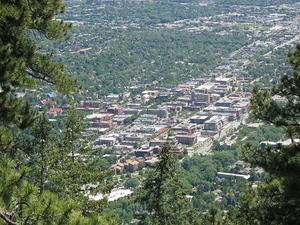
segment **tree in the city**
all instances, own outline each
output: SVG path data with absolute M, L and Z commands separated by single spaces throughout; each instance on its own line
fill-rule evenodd
M 294 72 L 282 76 L 279 83 L 269 91 L 261 90 L 256 86 L 253 90 L 253 96 L 251 100 L 252 112 L 256 118 L 284 129 L 290 141 L 290 145 L 279 145 L 275 147 L 260 148 L 250 145 L 245 146 L 244 153 L 245 159 L 253 165 L 264 169 L 268 175 L 268 178 L 256 187 L 251 187 L 244 195 L 239 208 L 234 216 L 234 220 L 227 224 L 247 224 L 251 225 L 272 224 L 277 225 L 300 224 L 300 144 L 298 140 L 300 133 L 300 125 L 299 121 L 300 109 L 300 45 L 297 45 L 296 49 L 289 54 L 289 61 Z
M 145 207 L 145 211 L 140 214 L 140 224 L 152 224 L 167 225 L 176 224 L 180 225 L 189 224 L 199 224 L 198 215 L 191 206 L 191 202 L 188 197 L 191 192 L 182 181 L 182 175 L 178 168 L 179 166 L 177 158 L 173 156 L 170 150 L 170 145 L 165 145 L 162 149 L 159 155 L 159 161 L 154 169 L 149 172 L 146 177 L 138 192 L 136 200 L 138 202 Z
M 66 7 L 63 0 L 50 0 L 44 1 L 20 0 L 18 1 L 0 1 L 0 122 L 0 224 L 16 225 L 21 224 L 35 225 L 40 224 L 117 224 L 113 216 L 108 217 L 102 214 L 90 213 L 89 217 L 85 217 L 81 203 L 68 197 L 63 199 L 56 193 L 50 192 L 44 189 L 49 180 L 48 170 L 51 166 L 46 157 L 49 133 L 49 125 L 46 118 L 39 115 L 23 97 L 18 96 L 16 92 L 23 92 L 29 89 L 41 87 L 44 82 L 63 93 L 71 93 L 76 89 L 75 80 L 65 73 L 64 66 L 52 59 L 52 54 L 43 52 L 38 43 L 43 39 L 59 41 L 67 38 L 70 25 L 57 18 L 60 14 L 64 12 Z M 19 145 L 17 139 L 20 132 L 30 127 L 39 116 L 40 120 L 33 130 L 34 141 L 32 152 L 28 153 L 29 148 Z M 38 164 L 32 168 L 22 166 L 33 159 Z M 24 162 L 19 160 L 16 155 L 16 150 L 24 152 Z M 39 179 L 33 182 L 31 169 L 35 169 L 34 173 L 39 173 Z

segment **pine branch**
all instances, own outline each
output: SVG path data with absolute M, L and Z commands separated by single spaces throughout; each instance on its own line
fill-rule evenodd
M 6 224 L 11 225 L 16 225 L 18 224 L 14 222 L 8 217 L 10 216 L 6 214 L 8 213 L 0 212 L 0 217 Z
M 33 78 L 40 80 L 46 81 L 46 82 L 51 84 L 54 85 L 55 83 L 51 80 L 49 78 L 47 79 L 46 75 L 44 75 L 36 71 L 34 71 L 31 67 L 30 69 L 26 69 L 26 72 Z

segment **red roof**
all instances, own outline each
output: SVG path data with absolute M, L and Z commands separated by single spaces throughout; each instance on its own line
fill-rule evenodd
M 47 99 L 43 99 L 39 102 L 43 105 L 47 105 L 49 102 L 49 100 Z
M 48 114 L 53 115 L 55 115 L 63 113 L 63 109 L 54 107 L 52 108 L 48 111 Z

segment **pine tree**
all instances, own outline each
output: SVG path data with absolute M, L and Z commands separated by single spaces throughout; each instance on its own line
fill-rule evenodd
M 3 158 L 0 159 L 0 224 L 8 224 L 12 225 L 19 224 L 71 224 L 117 224 L 114 216 L 104 214 L 94 213 L 97 208 L 94 209 L 87 214 L 82 202 L 77 198 L 73 198 L 74 195 L 68 196 L 59 193 L 49 192 L 49 184 L 53 178 L 48 170 L 53 168 L 57 172 L 66 172 L 57 169 L 52 165 L 54 157 L 50 157 L 51 154 L 56 154 L 59 148 L 57 146 L 49 151 L 47 148 L 49 143 L 51 147 L 53 143 L 47 138 L 49 130 L 43 130 L 42 133 L 36 134 L 36 140 L 34 140 L 34 152 L 26 156 L 31 158 L 29 164 L 30 168 L 22 166 L 22 162 L 17 164 L 13 161 Z M 41 115 L 40 121 L 36 121 L 36 125 L 32 130 L 38 133 L 41 128 L 45 128 L 50 123 Z M 56 186 L 62 187 L 62 192 L 66 187 L 62 175 Z M 75 181 L 78 187 L 83 184 L 81 178 Z M 79 170 L 75 172 L 85 173 L 85 170 Z M 41 157 L 42 154 L 48 157 Z M 89 206 L 98 206 L 89 204 Z M 38 186 L 34 185 L 35 182 Z
M 20 224 L 33 225 L 40 224 L 55 225 L 59 224 L 64 225 L 76 225 L 80 224 L 99 225 L 113 225 L 118 224 L 113 216 L 103 215 L 98 215 L 96 214 L 90 217 L 83 217 L 80 208 L 77 202 L 70 200 L 62 200 L 56 195 L 45 190 L 41 195 L 39 189 L 25 180 L 28 168 L 23 167 L 15 170 L 14 162 L 6 160 L 0 159 L 0 224 L 15 225 Z
M 15 169 L 12 161 L 0 159 L 0 224 L 6 224 L 10 225 L 25 224 L 73 224 L 73 221 L 80 220 L 80 213 L 75 211 L 76 207 L 75 203 L 71 201 L 61 201 L 53 194 L 46 192 L 40 195 L 38 189 L 26 181 L 25 178 L 28 171 L 24 168 Z
M 16 98 L 15 90 L 22 90 L 22 88 L 31 88 L 36 86 L 40 81 L 44 81 L 52 85 L 55 85 L 58 90 L 64 92 L 68 92 L 74 90 L 74 80 L 69 77 L 64 71 L 64 66 L 52 60 L 52 55 L 43 53 L 39 49 L 38 43 L 41 37 L 53 40 L 62 40 L 68 37 L 67 33 L 71 24 L 67 24 L 62 21 L 55 18 L 66 9 L 63 0 L 34 1 L 32 0 L 8 1 L 1 0 L 0 3 L 0 106 L 0 146 L 2 151 L 7 150 L 12 144 L 12 136 L 11 126 L 16 126 L 23 129 L 29 126 L 33 121 L 36 115 L 28 103 L 24 98 Z
M 275 149 L 273 148 L 261 149 L 254 146 L 246 146 L 244 151 L 245 159 L 254 166 L 262 167 L 269 175 L 268 179 L 255 189 L 251 188 L 246 192 L 237 216 L 237 224 L 242 223 L 252 225 L 271 224 L 277 225 L 300 224 L 300 143 L 296 141 L 300 134 L 300 125 L 299 121 L 300 105 L 300 45 L 298 45 L 295 51 L 289 54 L 289 60 L 293 70 L 292 74 L 282 76 L 281 82 L 270 91 L 263 91 L 256 87 L 253 89 L 253 96 L 251 100 L 252 108 L 252 113 L 259 119 L 266 122 L 285 129 L 287 136 L 291 139 L 291 144 L 287 146 L 279 146 Z M 280 101 L 272 96 L 275 95 L 281 97 Z
M 198 224 L 198 215 L 193 210 L 187 196 L 189 192 L 182 181 L 182 177 L 178 169 L 179 165 L 175 157 L 170 154 L 170 146 L 167 145 L 163 147 L 159 157 L 160 160 L 154 170 L 151 170 L 143 183 L 142 187 L 138 190 L 138 194 L 136 201 L 145 207 L 145 211 L 141 218 L 140 224 L 148 224 L 148 219 L 150 224 L 166 225 L 171 224 L 176 224 L 180 225 L 187 224 Z
M 43 35 L 44 38 L 52 40 L 62 40 L 68 37 L 67 33 L 71 25 L 55 18 L 60 14 L 64 12 L 66 7 L 63 0 L 53 0 L 43 1 L 21 0 L 19 1 L 0 1 L 0 41 L 1 45 L 0 52 L 0 80 L 2 89 L 4 93 L 10 93 L 15 87 L 32 87 L 36 82 L 36 80 L 42 80 L 54 84 L 62 91 L 67 91 L 70 87 L 67 86 L 71 80 L 65 73 L 62 65 L 55 62 L 51 59 L 51 54 L 44 54 L 39 51 L 38 44 L 38 35 Z
M 32 135 L 33 133 L 34 139 L 30 142 L 32 142 L 32 147 L 31 151 L 33 151 L 33 154 L 31 154 L 31 167 L 33 172 L 32 176 L 33 180 L 37 181 L 34 183 L 37 183 L 41 193 L 44 191 L 46 179 L 47 179 L 47 173 L 50 154 L 51 154 L 49 150 L 50 150 L 51 142 L 54 140 L 51 140 L 50 133 L 51 135 L 52 126 L 47 117 L 44 113 L 35 121 L 35 125 L 32 130 Z
M 206 225 L 221 225 L 222 222 L 221 211 L 217 206 L 213 205 L 209 205 L 208 211 L 205 213 L 201 221 L 201 224 Z
M 49 182 L 51 182 L 52 190 L 58 193 L 61 197 L 74 199 L 82 204 L 85 213 L 90 214 L 91 212 L 100 211 L 106 202 L 105 200 L 96 202 L 90 201 L 88 195 L 99 194 L 99 193 L 106 194 L 111 190 L 112 186 L 107 180 L 109 173 L 105 171 L 101 171 L 97 170 L 96 160 L 98 156 L 97 155 L 86 141 L 82 139 L 82 132 L 84 128 L 83 119 L 75 105 L 72 105 L 71 109 L 68 110 L 64 128 L 63 129 L 61 135 L 61 139 L 58 141 L 56 149 L 52 152 L 53 158 L 50 167 Z
M 34 147 L 37 152 L 28 154 L 28 158 L 33 155 L 37 157 L 36 162 L 40 162 L 38 169 L 40 175 L 39 187 L 29 182 L 31 173 L 29 167 L 23 167 L 21 162 L 17 163 L 10 159 L 17 159 L 15 153 L 16 147 L 25 150 L 15 142 L 19 129 L 24 129 L 31 126 L 38 115 L 31 107 L 25 98 L 17 98 L 16 91 L 21 91 L 38 86 L 43 81 L 52 86 L 62 93 L 71 93 L 75 88 L 75 81 L 65 73 L 64 66 L 52 60 L 52 53 L 42 53 L 38 44 L 41 39 L 63 40 L 69 37 L 67 33 L 71 25 L 60 20 L 56 17 L 65 11 L 65 5 L 63 0 L 50 0 L 44 1 L 22 0 L 12 1 L 0 0 L 0 118 L 0 224 L 7 224 L 11 225 L 24 224 L 32 225 L 41 224 L 105 224 L 117 224 L 113 217 L 109 218 L 105 215 L 93 214 L 89 217 L 83 216 L 81 203 L 67 198 L 61 199 L 58 195 L 45 190 L 45 184 L 48 180 L 45 173 L 52 165 L 48 164 L 45 158 L 48 134 L 46 130 L 48 126 L 45 116 L 40 122 L 42 133 L 37 135 Z

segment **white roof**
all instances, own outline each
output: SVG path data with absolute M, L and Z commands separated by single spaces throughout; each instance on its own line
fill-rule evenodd
M 102 136 L 97 139 L 99 140 L 103 140 L 114 141 L 117 139 L 115 137 L 109 136 Z
M 129 189 L 113 189 L 109 195 L 108 196 L 108 200 L 109 202 L 114 201 L 127 196 L 132 194 L 134 192 Z M 99 194 L 92 196 L 90 196 L 88 197 L 92 200 L 98 201 L 103 199 L 104 198 L 103 194 L 99 193 Z
M 206 115 L 194 115 L 196 116 L 192 116 L 191 119 L 206 119 L 210 116 Z
M 93 119 L 99 119 L 103 118 L 107 116 L 113 116 L 113 114 L 98 113 L 95 113 L 88 115 L 84 118 L 88 120 Z
M 226 116 L 216 115 L 213 116 L 208 120 L 204 123 L 213 123 L 221 121 L 229 117 Z
M 216 85 L 212 83 L 206 83 L 194 89 L 197 90 L 203 90 L 212 88 Z
M 216 174 L 226 176 L 231 176 L 236 177 L 243 178 L 248 180 L 250 177 L 250 175 L 237 174 L 233 173 L 219 172 Z
M 218 81 L 226 81 L 224 82 L 230 81 L 233 79 L 231 78 L 225 77 L 219 76 L 221 77 L 216 77 L 215 80 Z

